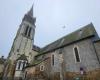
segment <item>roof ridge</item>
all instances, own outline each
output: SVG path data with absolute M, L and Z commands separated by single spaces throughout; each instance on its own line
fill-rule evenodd
M 79 28 L 79 29 L 72 32 L 68 34 L 67 34 L 60 38 L 54 41 L 49 44 L 45 45 L 47 46 L 42 47 L 42 49 L 45 47 L 50 45 L 51 44 L 52 44 L 57 41 L 64 38 L 65 37 L 70 35 L 76 32 L 77 31 L 78 31 L 87 27 L 87 26 L 91 27 L 88 25 L 92 25 L 92 29 L 93 27 L 95 29 L 92 23 L 90 23 L 88 24 L 83 27 Z
M 45 53 L 50 51 L 61 47 L 65 45 L 71 44 L 72 43 L 83 39 L 94 36 L 96 34 L 96 31 L 93 24 L 91 23 L 77 30 L 72 32 L 72 33 L 70 33 L 64 36 L 65 36 L 49 44 L 44 47 L 41 50 L 42 53 Z M 64 39 L 64 40 L 63 40 Z M 63 40 L 63 41 L 62 40 Z

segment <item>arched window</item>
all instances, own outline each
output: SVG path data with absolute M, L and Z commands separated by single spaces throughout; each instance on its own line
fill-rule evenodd
M 29 28 L 28 37 L 30 37 L 31 33 L 31 27 Z
M 26 26 L 25 32 L 25 36 L 27 36 L 29 26 Z
M 18 63 L 18 70 L 20 70 L 21 62 L 20 60 Z
M 23 63 L 23 65 L 22 69 L 24 69 L 26 64 L 25 60 Z
M 75 58 L 76 62 L 80 62 L 80 58 L 78 48 L 76 47 L 74 47 Z
M 52 59 L 51 57 L 52 61 L 52 65 L 54 65 L 54 54 L 52 54 Z

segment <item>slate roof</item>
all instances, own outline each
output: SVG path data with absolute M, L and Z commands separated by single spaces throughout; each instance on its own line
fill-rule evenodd
M 34 25 L 36 21 L 36 19 L 37 18 L 33 17 L 33 5 L 32 7 L 28 13 L 26 14 L 25 15 L 22 21 L 27 21 Z
M 27 21 L 34 25 L 35 21 L 36 23 L 36 18 L 34 18 L 26 14 L 23 19 L 22 21 Z
M 28 13 L 26 13 L 32 17 L 33 17 L 33 4 L 32 6 Z
M 35 45 L 34 44 L 32 50 L 39 52 L 40 51 L 40 47 L 39 47 Z
M 25 54 L 23 54 L 16 60 L 27 60 L 27 56 L 26 58 Z
M 71 34 L 65 36 L 50 44 L 41 49 L 40 54 L 39 53 L 36 57 L 43 54 L 54 50 L 65 46 L 70 44 L 84 39 L 90 37 L 95 36 L 96 32 L 96 31 L 92 23 L 89 24 L 80 29 L 76 31 L 71 33 Z

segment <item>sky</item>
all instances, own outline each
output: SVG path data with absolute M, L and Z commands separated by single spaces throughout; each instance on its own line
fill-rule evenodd
M 34 3 L 34 17 L 36 17 L 36 30 L 34 40 L 34 44 L 40 47 L 44 47 L 45 45 L 49 44 L 54 41 L 76 30 L 92 22 L 100 37 L 100 0 L 0 0 L 0 56 L 5 55 L 3 56 L 7 57 L 10 51 L 13 41 L 15 37 L 20 24 L 21 24 L 22 18 L 24 17 L 25 13 L 27 13 L 30 9 L 33 3 Z

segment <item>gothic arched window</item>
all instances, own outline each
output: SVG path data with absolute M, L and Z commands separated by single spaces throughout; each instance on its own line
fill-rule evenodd
M 26 65 L 26 62 L 24 60 L 22 69 L 24 69 Z
M 28 37 L 30 37 L 31 33 L 31 27 L 29 28 Z
M 54 65 L 54 54 L 52 54 L 52 65 Z
M 79 52 L 77 47 L 74 47 L 75 58 L 76 62 L 80 62 Z
M 20 70 L 21 62 L 20 60 L 18 63 L 18 70 Z
M 25 32 L 25 36 L 27 36 L 29 26 L 26 26 Z

